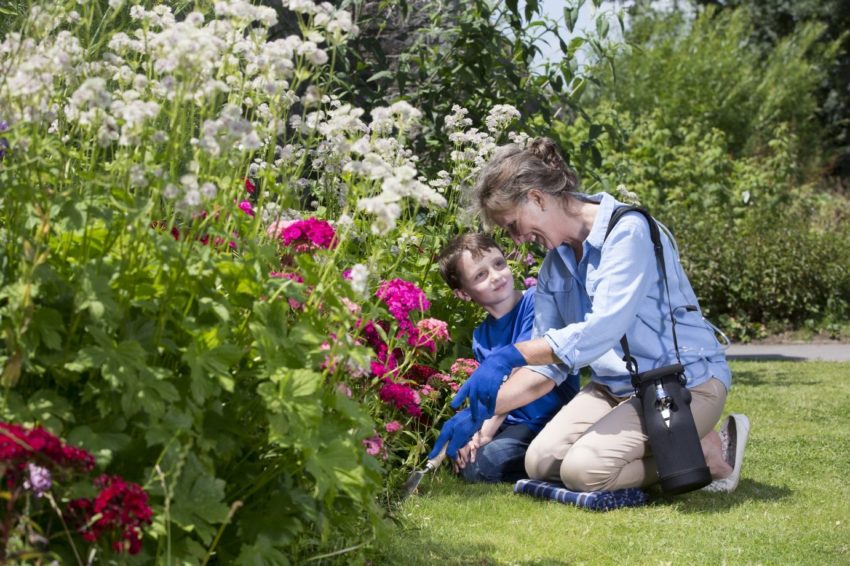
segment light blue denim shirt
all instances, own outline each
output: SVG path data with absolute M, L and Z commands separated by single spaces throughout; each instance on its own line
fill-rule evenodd
M 593 381 L 607 386 L 614 396 L 627 396 L 633 392 L 619 340 L 626 333 L 631 354 L 636 360 L 640 372 L 676 363 L 667 294 L 651 241 L 648 223 L 642 214 L 631 212 L 622 217 L 606 240 L 605 236 L 612 213 L 621 204 L 605 192 L 594 195 L 576 195 L 588 201 L 599 203 L 599 209 L 590 233 L 584 242 L 581 261 L 577 264 L 573 250 L 565 243 L 547 253 L 538 277 L 533 338 L 544 337 L 561 363 L 545 366 L 533 366 L 534 370 L 559 383 L 584 366 L 591 366 Z M 680 263 L 675 245 L 666 228 L 660 225 L 667 276 L 674 314 L 680 355 L 690 389 L 714 377 L 722 381 L 728 390 L 731 384 L 731 376 L 721 344 L 700 311 L 688 311 L 678 307 L 699 304 Z

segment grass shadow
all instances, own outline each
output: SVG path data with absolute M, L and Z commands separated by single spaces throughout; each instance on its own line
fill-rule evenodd
M 370 563 L 376 565 L 402 564 L 406 566 L 430 566 L 437 563 L 443 566 L 497 566 L 501 563 L 489 557 L 495 553 L 495 546 L 491 544 L 480 543 L 470 544 L 457 544 L 427 536 L 422 529 L 415 529 L 411 531 L 419 531 L 415 537 L 407 536 L 412 542 L 401 548 L 395 544 L 383 544 L 375 547 L 367 556 Z
M 787 487 L 768 484 L 755 480 L 743 478 L 740 482 L 736 491 L 730 494 L 719 493 L 697 492 L 688 500 L 686 505 L 682 505 L 680 511 L 685 514 L 701 514 L 728 511 L 748 502 L 775 502 L 791 497 L 794 492 Z M 661 505 L 675 503 L 682 500 L 675 496 L 665 496 L 660 491 L 651 493 L 651 500 L 650 505 Z
M 807 361 L 807 358 L 798 356 L 792 356 L 780 354 L 727 354 L 727 360 L 732 361 L 742 361 L 763 362 L 767 361 L 786 362 L 800 362 Z
M 792 370 L 795 366 L 792 364 L 780 364 L 782 367 L 777 371 L 766 372 L 764 366 L 760 366 L 758 371 L 749 370 L 739 365 L 733 368 L 733 375 L 732 379 L 733 387 L 738 386 L 757 387 L 762 385 L 787 387 L 805 385 L 816 385 L 821 382 L 812 378 L 801 382 L 800 373 Z

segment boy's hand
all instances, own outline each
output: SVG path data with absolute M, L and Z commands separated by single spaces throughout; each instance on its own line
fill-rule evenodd
M 460 388 L 451 403 L 451 407 L 456 409 L 460 407 L 464 400 L 468 398 L 473 420 L 480 422 L 493 416 L 499 388 L 512 369 L 526 364 L 524 357 L 515 346 L 511 344 L 494 351 L 483 361 L 479 367 Z M 479 407 L 483 407 L 484 413 L 479 412 Z
M 432 451 L 428 456 L 429 459 L 434 459 L 439 455 L 444 445 L 448 444 L 447 450 L 446 454 L 453 460 L 457 459 L 458 455 L 458 450 L 465 446 L 480 427 L 482 423 L 474 419 L 469 409 L 465 409 L 455 415 L 444 424 Z

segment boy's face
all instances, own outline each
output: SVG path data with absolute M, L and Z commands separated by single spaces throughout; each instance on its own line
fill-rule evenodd
M 503 255 L 498 249 L 493 248 L 483 252 L 480 257 L 476 258 L 467 249 L 463 252 L 458 263 L 458 269 L 462 286 L 454 292 L 457 296 L 465 300 L 471 300 L 482 306 L 494 304 L 511 299 L 514 293 L 513 276 Z

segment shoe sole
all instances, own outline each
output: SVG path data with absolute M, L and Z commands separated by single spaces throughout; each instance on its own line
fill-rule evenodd
M 733 467 L 733 471 L 728 477 L 714 481 L 702 489 L 709 492 L 720 492 L 731 493 L 736 489 L 739 483 L 744 453 L 748 439 L 750 428 L 749 418 L 742 414 L 729 414 L 721 430 L 721 435 L 725 432 L 728 437 L 727 450 L 725 457 L 728 463 Z M 729 461 L 730 454 L 734 457 L 734 461 Z

